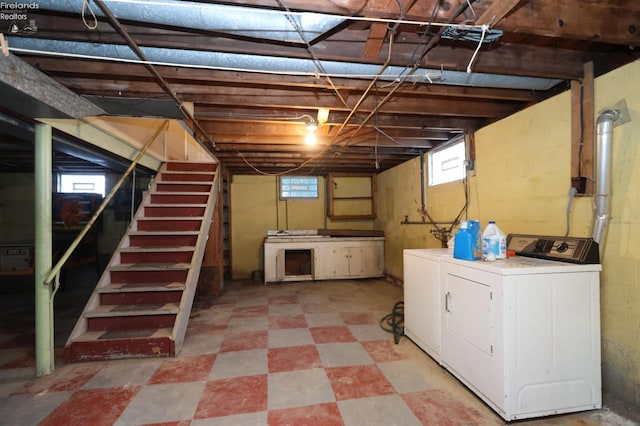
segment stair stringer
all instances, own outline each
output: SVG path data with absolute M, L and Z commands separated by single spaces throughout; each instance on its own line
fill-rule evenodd
M 175 354 L 179 353 L 182 347 L 197 287 L 205 249 L 208 238 L 213 215 L 218 197 L 220 182 L 220 171 L 216 170 L 205 213 L 203 216 L 202 225 L 196 241 L 193 259 L 187 277 L 179 308 L 179 312 L 176 318 L 172 332 L 172 337 L 175 347 Z

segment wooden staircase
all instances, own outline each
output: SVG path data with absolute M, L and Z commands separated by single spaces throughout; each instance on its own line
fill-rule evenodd
M 149 191 L 145 196 L 129 228 L 107 266 L 65 346 L 64 357 L 66 362 L 151 357 L 167 357 L 176 355 L 181 349 L 194 297 L 206 242 L 218 192 L 217 164 L 213 163 L 169 162 L 162 165 Z

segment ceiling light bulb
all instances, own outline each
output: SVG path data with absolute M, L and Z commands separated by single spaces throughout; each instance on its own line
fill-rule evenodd
M 306 145 L 308 145 L 312 146 L 316 144 L 316 137 L 314 133 L 310 133 L 306 136 L 305 141 Z
M 311 132 L 315 132 L 316 131 L 318 127 L 316 121 L 312 118 L 310 118 L 310 120 L 306 127 L 307 131 Z

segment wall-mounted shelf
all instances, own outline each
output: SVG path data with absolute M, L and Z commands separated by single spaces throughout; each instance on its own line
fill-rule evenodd
M 357 220 L 376 219 L 376 214 L 375 196 L 376 190 L 376 174 L 361 174 L 333 173 L 328 175 L 327 182 L 327 217 L 333 220 Z

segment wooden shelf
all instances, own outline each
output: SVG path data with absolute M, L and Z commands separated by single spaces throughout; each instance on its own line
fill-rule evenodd
M 365 173 L 330 173 L 327 179 L 327 217 L 333 220 L 364 220 L 376 218 L 376 205 L 375 201 L 376 185 L 376 175 Z

